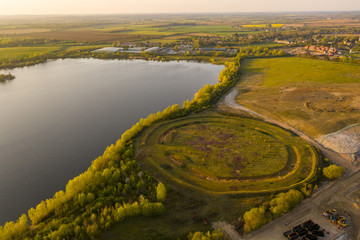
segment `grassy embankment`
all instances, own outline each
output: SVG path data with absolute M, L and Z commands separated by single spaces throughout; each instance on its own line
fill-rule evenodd
M 237 98 L 238 103 L 269 117 L 288 122 L 290 124 L 314 137 L 336 131 L 351 124 L 358 122 L 360 118 L 360 100 L 359 96 L 360 92 L 360 66 L 356 65 L 315 60 L 310 59 L 290 58 L 274 58 L 272 59 L 258 59 L 248 60 L 244 62 L 242 80 L 237 86 L 240 94 Z

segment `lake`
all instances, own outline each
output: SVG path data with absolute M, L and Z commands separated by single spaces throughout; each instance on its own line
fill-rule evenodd
M 54 193 L 65 188 L 67 181 L 85 171 L 96 157 L 102 154 L 106 147 L 116 141 L 125 130 L 129 128 L 141 118 L 163 109 L 172 104 L 182 104 L 184 100 L 193 98 L 194 94 L 206 84 L 215 84 L 223 66 L 191 62 L 157 62 L 116 60 L 80 59 L 67 59 L 47 62 L 43 64 L 10 70 L 17 78 L 0 85 L 0 226 L 6 221 L 15 220 L 30 208 L 36 206 L 40 201 L 53 196 Z

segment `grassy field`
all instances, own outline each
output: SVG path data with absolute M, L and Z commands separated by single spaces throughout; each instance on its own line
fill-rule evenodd
M 145 132 L 139 143 L 140 154 L 139 159 L 152 173 L 157 172 L 164 178 L 168 179 L 177 184 L 210 194 L 230 194 L 234 193 L 243 194 L 266 193 L 288 189 L 310 179 L 315 175 L 317 158 L 317 152 L 309 147 L 305 141 L 278 127 L 256 120 L 237 117 L 229 117 L 213 113 L 196 115 L 179 120 L 170 121 L 155 125 Z
M 21 34 L 34 33 L 47 32 L 51 30 L 52 29 L 38 28 L 27 28 L 21 29 L 22 28 L 18 29 L 5 29 L 1 30 L 0 28 L 0 35 L 10 35 Z
M 10 59 L 17 59 L 23 57 L 27 57 L 36 54 L 45 54 L 55 52 L 60 50 L 61 46 L 46 46 L 42 47 L 20 47 L 4 48 L 0 48 L 0 61 Z
M 128 240 L 132 239 L 136 240 L 171 239 L 180 239 L 185 240 L 190 232 L 202 231 L 204 232 L 213 230 L 210 224 L 204 224 L 202 219 L 207 218 L 210 222 L 224 220 L 230 223 L 237 219 L 247 210 L 269 200 L 269 196 L 244 197 L 225 195 L 217 196 L 205 194 L 188 189 L 178 185 L 172 185 L 168 190 L 167 198 L 165 204 L 167 210 L 165 214 L 159 217 L 136 217 L 116 225 L 109 230 L 104 236 L 103 240 Z
M 315 137 L 333 132 L 354 123 L 358 122 L 360 118 L 360 78 L 360 67 L 355 65 L 300 58 L 278 58 L 274 59 L 265 59 L 249 60 L 244 63 L 244 73 L 238 88 L 241 94 L 236 98 L 239 103 L 260 113 L 282 121 L 286 121 L 297 128 Z
M 218 122 L 213 121 L 176 127 L 166 134 L 166 138 L 158 148 L 173 161 L 190 172 L 201 174 L 212 178 L 235 179 L 240 177 L 244 178 L 257 176 L 270 175 L 278 172 L 285 167 L 288 160 L 287 151 L 283 144 L 279 143 L 270 136 L 263 133 L 253 128 L 244 128 L 243 123 Z M 272 147 L 264 146 L 267 144 Z
M 176 32 L 181 33 L 204 33 L 212 35 L 227 35 L 241 32 L 237 29 L 233 29 L 231 25 L 199 25 L 197 26 L 191 26 L 179 27 L 175 29 Z
M 108 45 L 102 44 L 100 45 L 92 45 L 76 46 L 72 46 L 66 47 L 65 53 L 66 52 L 80 51 L 87 50 L 93 50 L 94 48 L 98 48 L 109 47 L 112 45 Z
M 300 58 L 278 58 L 276 59 L 264 59 L 256 61 L 253 61 L 250 70 L 257 68 L 266 69 L 266 76 L 263 83 L 267 87 L 290 85 L 298 84 L 306 85 L 310 83 L 323 83 L 327 84 L 338 83 L 353 83 L 355 82 L 360 83 L 360 67 L 356 65 L 347 64 L 331 62 Z
M 92 26 L 79 28 L 69 28 L 50 31 L 26 32 L 18 36 L 26 37 L 30 37 L 50 39 L 70 40 L 77 41 L 110 41 L 118 40 L 129 41 L 142 41 L 141 37 L 146 37 L 146 40 L 152 39 L 152 41 L 157 40 L 168 39 L 161 42 L 169 42 L 174 39 L 185 38 L 189 36 L 225 36 L 236 33 L 245 34 L 251 34 L 255 32 L 238 29 L 234 29 L 232 25 L 205 24 L 193 25 L 157 26 L 146 24 L 123 24 L 119 25 Z
M 119 33 L 112 33 L 94 30 L 57 30 L 53 31 L 38 33 L 26 34 L 20 35 L 23 37 L 29 37 L 38 38 L 51 39 L 66 40 L 84 42 L 112 42 L 116 40 L 120 40 L 133 41 L 139 38 L 135 35 L 131 34 Z

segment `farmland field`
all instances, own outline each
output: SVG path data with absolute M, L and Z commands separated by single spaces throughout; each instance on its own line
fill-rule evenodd
M 283 121 L 287 122 L 291 125 L 315 137 L 333 132 L 341 129 L 351 124 L 357 123 L 360 118 L 360 101 L 359 97 L 360 91 L 360 67 L 355 65 L 300 58 L 279 58 L 275 59 L 267 59 L 249 60 L 244 63 L 244 73 L 238 87 L 240 94 L 237 98 L 237 102 L 264 115 Z
M 305 141 L 278 127 L 256 120 L 238 117 L 230 117 L 211 113 L 198 115 L 174 121 L 170 121 L 156 125 L 148 130 L 140 140 L 139 147 L 141 153 L 139 157 L 148 167 L 179 184 L 206 192 L 221 193 L 247 193 L 270 192 L 287 189 L 310 180 L 315 174 L 317 161 L 317 151 L 311 147 L 307 145 Z
M 53 31 L 38 33 L 27 34 L 23 34 L 22 36 L 27 37 L 31 37 L 49 39 L 54 39 L 67 40 L 83 42 L 86 41 L 104 41 L 111 42 L 115 40 L 122 39 L 133 40 L 137 37 L 130 34 L 118 33 L 111 33 L 93 30 L 59 30 L 57 31 Z
M 42 47 L 20 47 L 4 48 L 0 48 L 0 61 L 10 59 L 15 59 L 23 57 L 28 57 L 35 54 L 45 54 L 55 52 L 60 50 L 61 46 L 46 46 Z
M 38 28 L 27 28 L 23 29 L 19 28 L 21 29 L 5 29 L 1 30 L 0 28 L 0 35 L 11 35 L 20 34 L 33 33 L 37 33 L 46 32 L 50 31 L 50 29 Z

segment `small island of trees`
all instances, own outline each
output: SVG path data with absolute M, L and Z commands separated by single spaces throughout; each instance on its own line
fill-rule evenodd
M 15 76 L 13 75 L 9 72 L 8 74 L 0 74 L 0 82 L 6 82 L 7 80 L 11 80 L 15 79 Z

